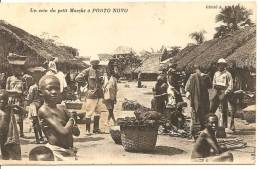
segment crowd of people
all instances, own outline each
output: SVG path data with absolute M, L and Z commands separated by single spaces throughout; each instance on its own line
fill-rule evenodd
M 197 65 L 193 66 L 193 72 L 189 77 L 185 84 L 181 78 L 180 74 L 177 70 L 177 64 L 171 64 L 167 71 L 163 71 L 158 77 L 154 89 L 154 97 L 152 101 L 152 108 L 159 112 L 176 127 L 181 127 L 185 119 L 182 113 L 182 109 L 184 101 L 183 97 L 186 97 L 192 109 L 191 116 L 191 135 L 195 142 L 194 148 L 192 154 L 192 158 L 196 159 L 208 157 L 210 154 L 210 150 L 213 149 L 217 155 L 224 151 L 217 145 L 216 137 L 225 137 L 227 133 L 233 133 L 235 130 L 234 117 L 237 107 L 238 100 L 241 101 L 242 95 L 238 87 L 234 85 L 232 74 L 227 69 L 228 64 L 225 59 L 222 58 L 217 61 L 217 70 L 214 74 L 212 80 L 204 69 Z M 213 161 L 222 160 L 232 160 L 232 154 L 228 153 L 212 159 Z M 221 112 L 220 116 L 215 115 L 218 108 Z M 230 112 L 231 119 L 228 123 L 228 116 Z M 184 87 L 184 91 L 180 89 Z M 210 90 L 211 94 L 208 94 Z
M 77 113 L 68 111 L 64 102 L 64 96 L 68 89 L 68 82 L 65 75 L 58 67 L 54 59 L 49 61 L 47 70 L 44 74 L 36 68 L 31 69 L 31 75 L 23 73 L 22 65 L 13 65 L 13 74 L 6 79 L 6 84 L 0 95 L 0 133 L 1 153 L 2 159 L 6 160 L 10 159 L 15 160 L 21 160 L 21 151 L 19 137 L 26 139 L 24 132 L 23 122 L 26 116 L 31 119 L 36 141 L 35 144 L 43 144 L 48 143 L 43 147 L 37 147 L 30 152 L 30 159 L 36 159 L 46 152 L 42 160 L 68 160 L 75 159 L 76 150 L 73 145 L 73 136 L 79 136 L 80 132 L 76 122 L 77 120 Z M 93 133 L 100 133 L 99 124 L 100 114 L 104 105 L 109 113 L 107 120 L 108 126 L 112 118 L 115 125 L 116 121 L 113 112 L 117 96 L 117 81 L 114 70 L 113 65 L 108 67 L 105 72 L 99 65 L 100 61 L 98 57 L 92 57 L 90 61 L 91 67 L 84 70 L 75 77 L 78 87 L 85 86 L 87 89 L 84 107 L 86 111 L 86 131 L 88 135 L 92 133 L 90 130 L 91 118 L 94 114 L 94 126 Z M 49 155 L 47 149 L 51 150 L 52 156 Z M 46 138 L 48 140 L 44 140 L 43 133 Z
M 13 75 L 7 78 L 4 86 L 1 80 L 1 85 L 2 89 L 0 93 L 0 138 L 2 159 L 6 160 L 10 159 L 21 160 L 21 154 L 19 137 L 27 138 L 24 133 L 23 121 L 26 115 L 31 119 L 36 141 L 35 143 L 40 144 L 48 143 L 46 145 L 37 147 L 30 152 L 30 159 L 35 160 L 69 160 L 76 159 L 76 150 L 73 145 L 73 136 L 80 136 L 80 131 L 77 125 L 77 113 L 68 111 L 63 103 L 64 101 L 64 95 L 69 87 L 71 82 L 60 69 L 56 64 L 54 60 L 49 61 L 47 72 L 43 75 L 39 69 L 31 69 L 31 75 L 23 73 L 21 66 L 14 64 Z M 222 153 L 226 151 L 225 148 L 218 146 L 216 138 L 219 128 L 223 128 L 225 132 L 235 131 L 234 118 L 236 101 L 240 97 L 234 97 L 234 88 L 232 75 L 226 70 L 227 64 L 226 60 L 222 58 L 218 60 L 218 71 L 215 72 L 213 79 L 199 66 L 194 65 L 194 73 L 192 73 L 185 84 L 177 68 L 178 64 L 171 64 L 169 68 L 158 75 L 156 83 L 153 89 L 154 95 L 152 102 L 152 108 L 160 113 L 178 127 L 182 126 L 185 119 L 182 113 L 182 108 L 185 104 L 184 96 L 190 101 L 190 105 L 192 109 L 191 116 L 192 121 L 191 130 L 191 134 L 195 142 L 194 148 L 192 152 L 192 159 L 199 159 L 209 157 L 212 148 L 217 155 L 222 154 L 210 160 L 216 161 L 219 160 L 226 161 L 224 160 L 232 161 L 232 154 L 228 153 Z M 100 115 L 103 111 L 108 111 L 108 116 L 106 125 L 110 125 L 111 118 L 115 126 L 116 120 L 114 116 L 114 106 L 117 102 L 117 78 L 114 65 L 109 65 L 105 72 L 99 65 L 100 61 L 96 56 L 90 59 L 91 66 L 78 74 L 74 79 L 78 88 L 82 87 L 86 87 L 84 104 L 85 116 L 85 128 L 87 136 L 93 133 L 101 133 L 99 125 Z M 228 102 L 231 106 L 231 118 L 230 125 L 228 125 Z M 219 107 L 222 115 L 220 119 L 214 114 Z M 138 75 L 138 87 L 141 87 L 141 71 Z M 91 126 L 92 116 L 94 123 L 93 130 L 91 130 Z M 212 98 L 209 97 L 209 89 L 212 89 Z M 16 125 L 16 123 L 19 127 L 19 131 Z

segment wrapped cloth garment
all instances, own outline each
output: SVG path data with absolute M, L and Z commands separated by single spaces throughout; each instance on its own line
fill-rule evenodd
M 45 146 L 51 149 L 54 155 L 55 161 L 66 161 L 77 160 L 77 159 L 76 152 L 77 154 L 76 148 L 66 149 L 63 148 L 58 146 L 52 145 L 48 143 Z
M 9 156 L 10 159 L 15 160 L 21 160 L 21 149 L 20 145 L 19 134 L 17 125 L 16 120 L 14 116 L 13 112 L 11 112 L 11 118 L 10 120 L 8 132 L 7 136 L 7 140 L 5 144 L 5 147 L 8 152 Z

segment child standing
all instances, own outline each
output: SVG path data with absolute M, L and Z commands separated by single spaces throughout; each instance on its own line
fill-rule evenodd
M 104 85 L 104 102 L 107 108 L 109 113 L 108 118 L 106 123 L 108 126 L 111 119 L 111 117 L 115 126 L 116 122 L 113 111 L 114 111 L 114 105 L 115 105 L 117 101 L 116 97 L 117 97 L 118 86 L 117 88 L 117 78 L 116 80 L 114 71 L 110 71 L 105 78 Z

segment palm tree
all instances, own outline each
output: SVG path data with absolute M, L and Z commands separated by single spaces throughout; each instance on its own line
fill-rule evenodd
M 181 48 L 180 46 L 172 46 L 168 48 L 168 50 L 165 48 L 163 52 L 163 54 L 161 58 L 161 61 L 163 61 L 169 58 L 173 58 L 175 56 L 180 52 Z
M 219 14 L 216 17 L 216 23 L 221 22 L 224 24 L 214 28 L 216 29 L 216 33 L 214 36 L 214 38 L 222 37 L 227 33 L 237 30 L 245 26 L 250 25 L 248 26 L 253 25 L 253 24 L 250 18 L 250 15 L 252 15 L 252 11 L 238 4 L 238 5 L 227 6 L 221 10 Z
M 200 44 L 204 42 L 205 40 L 205 36 L 203 35 L 207 32 L 204 30 L 202 30 L 198 32 L 194 32 L 188 35 L 190 36 L 190 37 L 195 40 L 197 44 Z

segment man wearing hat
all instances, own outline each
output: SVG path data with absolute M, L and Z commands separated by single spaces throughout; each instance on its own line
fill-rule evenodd
M 210 109 L 211 113 L 215 113 L 221 103 L 222 107 L 222 118 L 223 126 L 221 127 L 225 127 L 227 130 L 227 123 L 228 113 L 227 115 L 228 108 L 228 104 L 227 95 L 230 94 L 233 89 L 233 82 L 232 75 L 226 70 L 227 64 L 226 60 L 222 58 L 220 58 L 217 63 L 218 63 L 218 71 L 214 74 L 213 81 L 213 88 L 215 89 L 216 93 L 212 100 Z
M 99 65 L 100 61 L 99 57 L 98 56 L 94 56 L 90 58 L 90 61 L 91 67 L 88 68 L 82 71 L 75 79 L 78 84 L 79 82 L 79 85 L 84 86 L 86 82 L 88 84 L 87 85 L 86 106 L 86 128 L 87 134 L 90 134 L 90 132 L 91 116 L 95 113 L 96 113 L 94 117 L 94 126 L 93 133 L 100 133 L 99 124 L 100 114 L 102 110 L 103 104 L 103 100 L 104 94 L 102 89 L 103 81 L 103 72 Z

